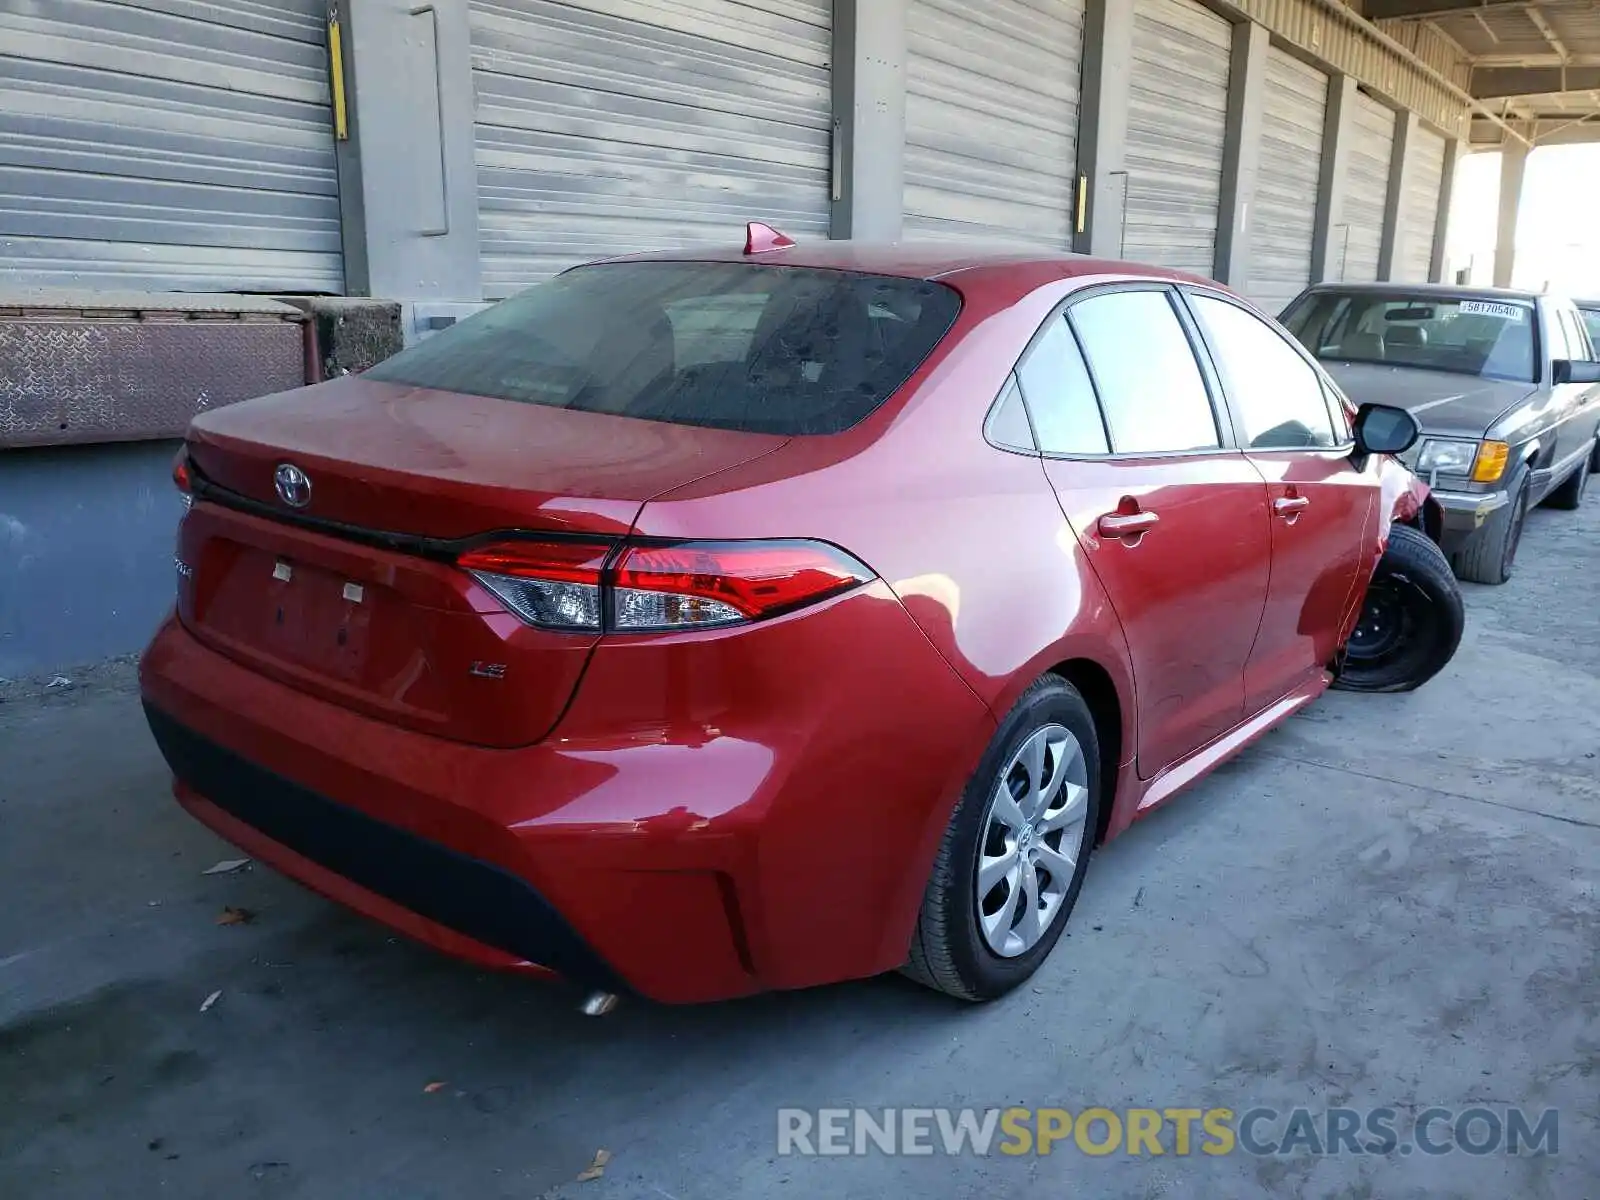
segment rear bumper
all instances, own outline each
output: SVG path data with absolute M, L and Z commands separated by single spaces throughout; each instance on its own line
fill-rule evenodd
M 141 687 L 152 731 L 176 778 L 178 801 L 221 835 L 305 885 L 437 948 L 486 966 L 553 971 L 580 983 L 668 1002 L 695 1002 L 876 974 L 902 963 L 935 847 L 959 792 L 994 728 L 987 710 L 928 644 L 886 588 L 873 588 L 745 634 L 736 657 L 712 637 L 623 641 L 596 652 L 573 704 L 550 739 L 518 750 L 480 747 L 412 732 L 296 691 L 223 657 L 172 620 L 156 635 L 141 665 Z
M 388 924 L 409 924 L 408 932 L 447 950 L 491 966 L 535 965 L 592 987 L 621 990 L 621 980 L 530 884 L 510 872 L 331 800 L 251 762 L 192 731 L 147 702 L 144 709 L 153 735 L 178 781 L 177 798 L 196 817 L 230 840 L 246 842 L 254 855 L 321 892 Z M 413 925 L 402 913 L 422 919 Z

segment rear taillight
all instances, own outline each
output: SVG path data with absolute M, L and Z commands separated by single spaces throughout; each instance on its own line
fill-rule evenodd
M 598 543 L 525 541 L 499 542 L 464 553 L 456 561 L 527 624 L 550 629 L 629 632 L 672 631 L 733 625 L 764 619 L 818 602 L 872 580 L 873 573 L 850 555 L 829 544 L 803 540 L 732 542 L 631 543 L 616 547 Z
M 546 628 L 569 630 L 601 630 L 603 615 L 602 571 L 612 544 L 575 542 L 515 541 L 491 544 L 460 554 L 456 564 L 467 571 L 526 623 Z
M 807 541 L 769 541 L 761 542 L 693 542 L 662 546 L 629 546 L 615 565 L 611 614 L 618 630 L 656 630 L 714 626 L 762 619 L 814 603 L 865 583 L 874 576 L 862 564 L 832 545 Z

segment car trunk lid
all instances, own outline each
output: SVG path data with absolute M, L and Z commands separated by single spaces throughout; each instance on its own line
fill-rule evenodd
M 525 745 L 546 735 L 570 700 L 598 634 L 537 629 L 522 623 L 479 583 L 451 562 L 456 551 L 487 534 L 507 530 L 602 543 L 626 536 L 641 505 L 653 496 L 772 451 L 786 438 L 702 428 L 424 390 L 351 378 L 204 414 L 192 426 L 188 445 L 197 500 L 179 532 L 179 615 L 198 638 L 237 661 L 308 694 L 405 726 L 445 737 L 496 746 Z M 274 474 L 287 465 L 301 473 L 307 489 L 278 489 Z

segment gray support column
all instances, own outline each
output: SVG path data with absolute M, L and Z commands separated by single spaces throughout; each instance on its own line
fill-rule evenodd
M 1124 217 L 1128 179 L 1125 166 L 1133 56 L 1133 5 L 1130 0 L 1087 0 L 1080 100 L 1077 205 L 1074 246 L 1078 252 L 1113 258 L 1122 257 Z
M 403 301 L 478 301 L 481 297 L 474 146 L 474 103 L 466 0 L 336 0 L 342 26 L 349 136 L 337 145 L 348 292 Z
M 832 94 L 834 118 L 831 237 L 896 241 L 901 236 L 904 207 L 903 163 L 905 142 L 906 24 L 909 0 L 834 0 Z
M 1342 277 L 1347 231 L 1343 216 L 1343 210 L 1358 92 L 1357 82 L 1351 75 L 1331 75 L 1325 123 L 1313 245 L 1311 282 L 1334 280 Z
M 1248 228 L 1258 182 L 1264 114 L 1264 90 L 1270 39 L 1266 27 L 1249 21 L 1235 25 L 1232 44 L 1214 277 L 1238 289 L 1248 282 Z
M 1509 137 L 1502 143 L 1496 245 L 1493 281 L 1496 287 L 1510 287 L 1514 273 L 1515 261 L 1515 247 L 1519 210 L 1527 157 L 1529 148 L 1524 142 Z
M 1429 278 L 1430 282 L 1443 282 L 1446 262 L 1447 243 L 1455 177 L 1463 146 L 1461 139 L 1448 139 L 1446 143 L 1441 184 L 1430 265 Z
M 1385 281 L 1393 279 L 1401 250 L 1400 241 L 1400 214 L 1404 200 L 1408 176 L 1411 169 L 1409 149 L 1414 144 L 1419 126 L 1419 118 L 1414 112 L 1402 111 L 1397 120 L 1390 165 L 1388 193 L 1385 210 L 1378 268 L 1378 280 Z

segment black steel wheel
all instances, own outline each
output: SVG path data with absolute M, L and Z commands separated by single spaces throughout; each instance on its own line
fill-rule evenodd
M 1406 526 L 1393 526 L 1385 553 L 1368 587 L 1360 617 L 1342 655 L 1335 686 L 1348 691 L 1393 692 L 1412 690 L 1433 677 L 1449 662 L 1458 647 L 1464 625 L 1464 612 L 1459 589 L 1447 560 L 1437 546 L 1420 531 Z

